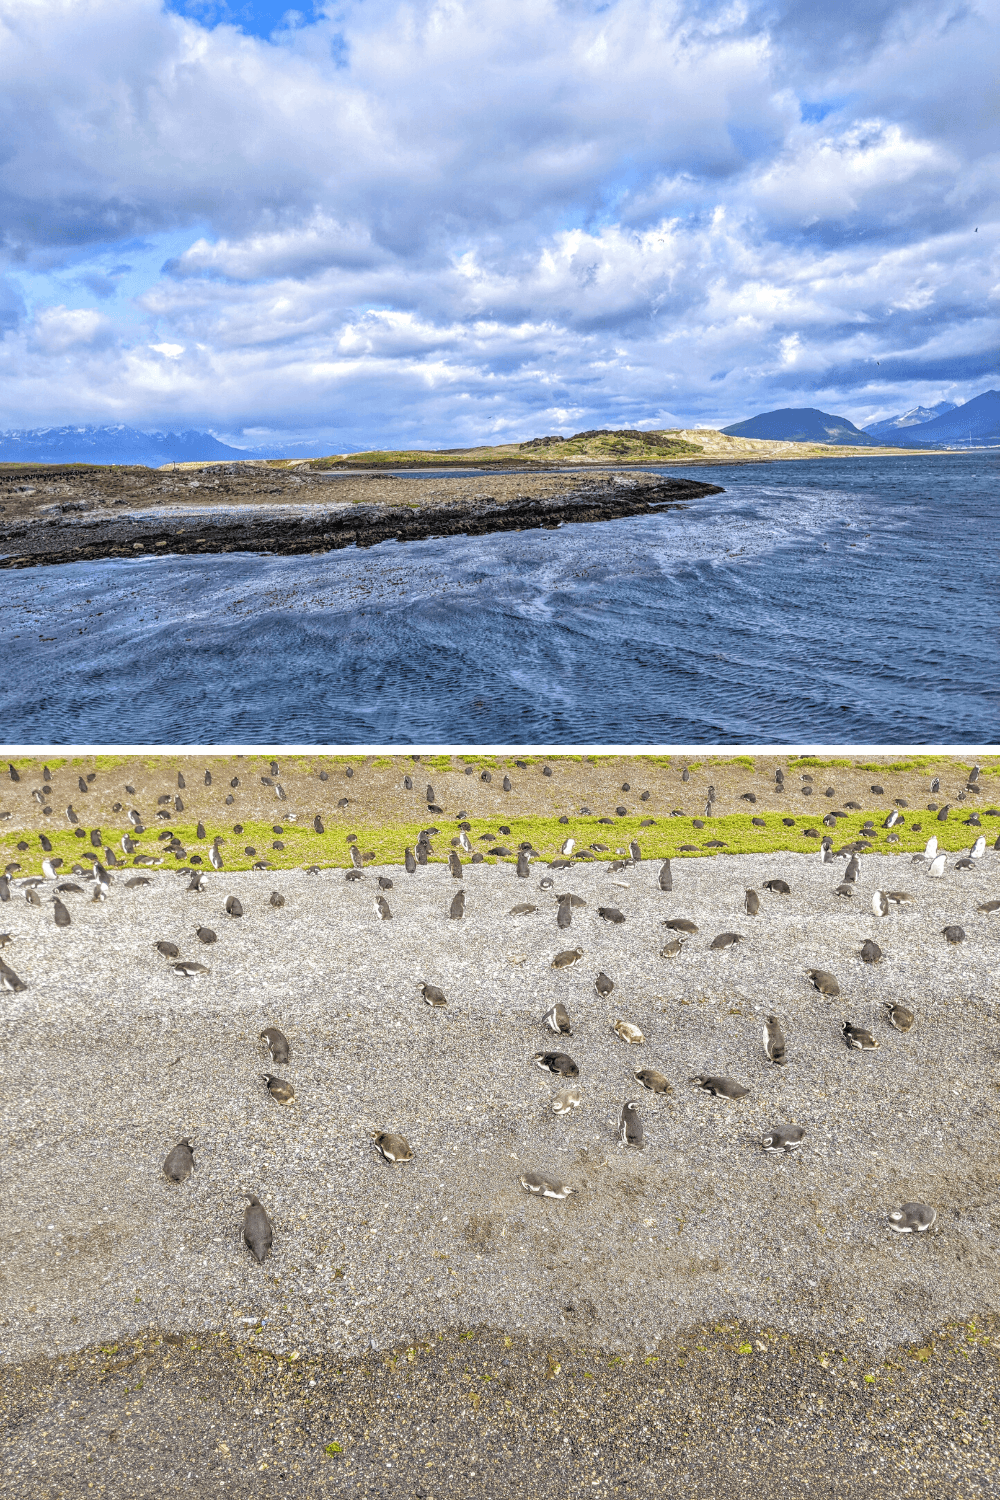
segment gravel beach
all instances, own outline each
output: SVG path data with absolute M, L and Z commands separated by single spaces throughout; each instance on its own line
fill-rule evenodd
M 28 987 L 2 994 L 10 1056 L 5 1094 L 0 1394 L 7 1434 L 0 1494 L 243 1492 L 331 1493 L 408 1495 L 642 1493 L 663 1484 L 689 1495 L 742 1494 L 749 1474 L 764 1495 L 980 1494 L 990 1465 L 1000 1201 L 996 1175 L 1000 918 L 976 909 L 1000 894 L 1000 856 L 991 848 L 966 871 L 952 853 L 939 880 L 908 854 L 863 853 L 854 897 L 836 895 L 846 864 L 787 850 L 674 861 L 672 893 L 659 891 L 657 863 L 532 865 L 526 880 L 509 864 L 418 867 L 368 864 L 357 881 L 338 868 L 208 871 L 204 893 L 188 891 L 189 871 L 115 870 L 105 902 L 63 891 L 70 926 L 56 927 L 50 879 L 29 905 L 21 872 L 0 910 L 4 962 Z M 578 1064 L 582 1106 L 560 1118 L 550 1107 L 563 1082 L 533 1064 L 534 1053 L 559 1050 Z M 274 1225 L 273 1253 L 259 1266 L 240 1239 L 246 1192 L 258 1194 Z M 893 1235 L 887 1214 L 911 1199 L 938 1210 L 927 1235 Z M 807 1130 L 801 1151 L 786 1158 L 761 1151 L 764 1128 L 793 1121 Z M 711 1098 L 689 1084 L 693 1074 L 727 1074 L 751 1091 L 742 1102 Z M 617 1119 L 625 1098 L 637 1100 L 646 1135 L 641 1152 L 620 1144 Z M 789 1044 L 786 1068 L 767 1063 L 760 1034 L 767 1014 L 779 1016 Z M 161 1163 L 182 1137 L 194 1142 L 195 1170 L 184 1183 L 167 1181 Z M 518 1179 L 534 1170 L 577 1189 L 565 1202 L 528 1196 Z M 414 1160 L 389 1166 L 370 1139 L 380 1129 L 403 1133 Z M 287 1033 L 291 1061 L 272 1065 L 258 1036 L 270 1024 Z M 876 918 L 870 900 L 875 889 L 910 891 L 915 900 Z M 175 975 L 157 940 L 209 970 L 200 980 Z M 675 959 L 660 956 L 675 917 L 697 925 Z M 573 1035 L 556 1038 L 541 1021 L 556 1000 L 569 1011 Z M 843 993 L 826 1000 L 806 980 L 811 967 L 833 971 Z M 917 1013 L 911 1033 L 893 1031 L 883 1013 L 890 1000 Z M 870 1028 L 877 1050 L 849 1051 L 843 1021 Z M 272 1071 L 294 1084 L 294 1102 L 278 1106 L 262 1081 Z M 664 1073 L 670 1092 L 650 1094 L 632 1076 L 643 1067 Z M 611 1029 L 619 1017 L 641 1027 L 645 1043 L 626 1046 Z M 556 926 L 556 894 L 578 895 L 569 929 Z M 421 983 L 444 990 L 444 1008 L 424 1003 Z M 553 970 L 557 952 L 580 948 L 578 963 Z M 884 950 L 876 965 L 860 961 L 866 938 Z M 723 931 L 744 940 L 719 952 L 709 945 Z M 745 888 L 759 891 L 759 915 L 743 910 Z M 457 891 L 466 892 L 464 918 L 448 917 Z M 967 938 L 949 945 L 942 929 L 955 923 Z M 598 971 L 615 983 L 605 998 L 594 987 Z
M 29 988 L 4 997 L 10 1064 L 3 1109 L 6 1146 L 3 1356 L 8 1362 L 126 1336 L 152 1323 L 167 1330 L 266 1328 L 270 1348 L 353 1353 L 446 1327 L 487 1325 L 555 1336 L 571 1331 L 609 1348 L 654 1350 L 662 1336 L 725 1315 L 875 1354 L 950 1318 L 998 1310 L 996 1168 L 998 919 L 975 911 L 1000 885 L 995 854 L 935 881 L 909 859 L 866 855 L 855 898 L 834 895 L 844 867 L 795 853 L 693 861 L 678 865 L 672 894 L 658 890 L 655 865 L 563 869 L 464 868 L 465 918 L 447 916 L 459 884 L 442 864 L 410 876 L 392 866 L 348 882 L 341 871 L 209 873 L 206 893 L 189 893 L 187 875 L 152 872 L 150 885 L 126 891 L 120 872 L 104 904 L 64 894 L 73 925 L 57 929 L 49 903 L 2 908 L 12 938 L 2 956 Z M 550 1112 L 560 1082 L 533 1064 L 534 1053 L 564 1049 L 578 1063 L 583 1105 L 566 1119 Z M 258 1193 L 275 1225 L 273 1256 L 260 1268 L 239 1241 L 245 1191 Z M 289 1036 L 291 1062 L 273 1070 L 295 1084 L 295 1102 L 282 1108 L 267 1093 L 260 1030 L 274 1023 Z M 886 1214 L 907 1199 L 935 1205 L 939 1224 L 921 1238 L 891 1234 Z M 802 1151 L 786 1160 L 761 1152 L 763 1128 L 787 1121 L 807 1127 Z M 547 1172 L 579 1190 L 564 1203 L 529 1197 L 518 1183 L 523 1171 Z M 696 1073 L 729 1074 L 751 1090 L 742 1103 L 708 1097 L 687 1082 Z M 160 1168 L 167 1151 L 185 1135 L 194 1142 L 196 1170 L 183 1185 L 166 1181 Z M 624 1098 L 638 1099 L 647 1137 L 642 1152 L 620 1145 L 616 1120 Z M 787 1068 L 766 1062 L 759 1033 L 769 1011 L 780 1016 L 789 1042 Z M 415 1160 L 390 1167 L 372 1147 L 378 1129 L 404 1133 Z M 179 978 L 153 945 L 164 938 L 210 971 L 200 980 Z M 660 958 L 667 918 L 685 916 L 699 926 L 675 959 Z M 880 920 L 869 910 L 872 889 L 912 889 L 916 900 Z M 878 1051 L 849 1051 L 840 1032 L 845 1018 L 872 1029 Z M 555 1040 L 540 1019 L 556 999 L 568 1008 L 574 1035 Z M 832 1002 L 815 993 L 804 970 L 833 970 L 844 993 Z M 902 1001 L 918 1018 L 905 1036 L 884 1022 L 884 1001 Z M 566 889 L 587 902 L 560 932 L 553 895 Z M 672 1092 L 653 1096 L 631 1076 L 641 1066 L 660 1069 Z M 618 1016 L 641 1027 L 646 1044 L 628 1047 L 611 1031 Z M 377 873 L 391 879 L 388 922 L 374 911 Z M 745 886 L 761 890 L 761 914 L 751 919 L 740 908 Z M 420 983 L 439 985 L 449 1002 L 439 1010 L 422 1001 Z M 861 962 L 860 945 L 875 936 L 885 953 L 878 965 Z M 708 950 L 722 930 L 745 936 L 735 949 Z M 581 947 L 580 963 L 554 971 L 555 953 Z M 941 934 L 951 922 L 964 926 L 968 940 L 952 947 Z M 792 885 L 786 897 L 760 889 L 775 875 Z M 594 990 L 599 969 L 615 981 L 610 997 Z M 599 907 L 619 907 L 626 921 L 603 921 Z M 239 897 L 245 916 L 227 916 L 227 896 Z M 219 934 L 207 947 L 194 933 L 199 925 Z

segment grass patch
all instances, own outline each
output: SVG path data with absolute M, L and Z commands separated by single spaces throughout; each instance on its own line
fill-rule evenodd
M 639 817 L 616 818 L 611 826 L 591 817 L 577 817 L 562 825 L 556 817 L 509 818 L 506 822 L 471 818 L 468 836 L 473 848 L 484 851 L 484 863 L 496 863 L 480 835 L 490 831 L 515 854 L 521 841 L 530 842 L 546 859 L 556 857 L 566 837 L 573 837 L 581 849 L 598 842 L 608 846 L 607 851 L 594 851 L 595 862 L 613 860 L 636 838 L 646 859 L 710 857 L 719 854 L 817 851 L 821 839 L 804 836 L 807 826 L 833 837 L 835 848 L 859 836 L 866 814 L 850 814 L 831 830 L 799 813 L 790 829 L 781 820 L 792 812 L 765 814 L 763 829 L 753 826 L 750 813 L 704 819 L 704 829 L 694 829 L 691 818 L 668 818 L 642 829 Z M 181 859 L 163 853 L 162 825 L 147 829 L 136 841 L 138 853 L 164 857 L 160 869 L 188 865 L 191 855 L 200 855 L 204 869 L 212 873 L 207 857 L 213 835 L 220 834 L 226 841 L 221 850 L 226 870 L 250 870 L 257 860 L 266 859 L 276 868 L 349 868 L 351 861 L 348 833 L 354 833 L 360 851 L 375 854 L 371 864 L 401 864 L 405 847 L 413 847 L 422 827 L 438 827 L 430 863 L 446 862 L 459 827 L 455 820 L 442 817 L 421 822 L 344 823 L 317 835 L 311 826 L 282 824 L 283 834 L 275 835 L 271 822 L 243 822 L 241 834 L 234 833 L 232 824 L 206 822 L 207 840 L 197 841 L 195 824 L 180 816 L 165 826 L 178 836 L 188 857 Z M 922 830 L 913 833 L 909 822 L 895 829 L 900 843 L 890 845 L 881 827 L 873 841 L 878 852 L 909 853 L 922 850 L 929 835 L 936 834 L 941 850 L 954 853 L 969 846 L 979 830 L 966 828 L 957 818 L 942 824 L 932 814 L 914 815 Z M 0 860 L 21 864 L 20 875 L 40 874 L 43 855 L 39 833 L 5 829 L 0 838 Z M 53 855 L 64 858 L 63 876 L 87 853 L 98 853 L 87 839 L 77 839 L 71 829 L 46 829 Z M 103 836 L 132 874 L 133 859 L 120 851 L 121 834 L 132 829 L 103 822 Z M 716 838 L 726 845 L 721 851 L 704 847 Z M 15 848 L 19 841 L 29 845 L 24 852 Z M 271 847 L 276 840 L 285 846 L 280 851 Z M 499 835 L 500 825 L 511 832 Z

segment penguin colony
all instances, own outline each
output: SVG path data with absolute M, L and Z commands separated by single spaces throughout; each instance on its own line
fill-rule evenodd
M 17 881 L 17 866 L 9 866 L 0 880 L 0 903 L 21 898 L 34 907 L 51 903 L 55 927 L 66 928 L 74 921 L 63 897 L 107 901 L 116 884 L 133 891 L 150 884 L 150 877 L 111 873 L 118 861 L 104 842 L 91 840 L 103 855 L 72 867 L 73 880 L 60 879 L 62 860 L 43 860 L 43 876 Z M 533 1063 L 562 1085 L 549 1104 L 555 1116 L 572 1116 L 587 1099 L 577 1062 L 561 1047 L 534 1053 Z M 860 1052 L 876 1050 L 896 1032 L 905 1035 L 919 1022 L 918 1012 L 896 999 L 884 1000 L 886 1036 L 882 1038 L 847 1014 L 838 1022 L 844 1045 Z M 248 1251 L 261 1265 L 271 1252 L 275 1233 L 265 1207 L 254 1193 L 247 1192 L 242 1235 Z M 572 927 L 574 913 L 587 904 L 576 892 L 557 892 L 550 875 L 539 881 L 540 897 L 554 913 L 556 934 Z M 760 1039 L 766 1061 L 781 1069 L 798 1060 L 777 1014 L 767 1015 Z M 937 1216 L 934 1206 L 910 1202 L 887 1213 L 887 1227 L 897 1233 L 924 1233 L 934 1226 Z M 787 1156 L 801 1149 L 808 1132 L 796 1123 L 777 1123 L 765 1129 L 760 1143 L 763 1153 Z M 182 954 L 177 943 L 161 937 L 151 944 L 178 980 L 196 980 L 209 972 L 207 965 Z M 186 1136 L 171 1146 L 161 1167 L 165 1178 L 180 1188 L 196 1168 L 194 1143 Z M 698 1073 L 688 1079 L 689 1084 L 715 1099 L 738 1105 L 751 1091 L 729 1076 Z M 625 1149 L 642 1150 L 646 1139 L 639 1101 L 626 1097 L 618 1114 L 617 1135 Z M 404 1165 L 414 1159 L 414 1149 L 402 1134 L 386 1128 L 372 1133 L 373 1148 L 388 1166 Z M 579 1190 L 535 1169 L 519 1175 L 520 1186 L 530 1194 L 564 1202 Z M 669 915 L 662 920 L 667 937 L 660 956 L 673 960 L 700 932 L 691 919 Z M 833 851 L 831 840 L 824 840 L 818 854 L 823 863 L 849 860 L 838 893 L 857 885 L 864 843 Z M 775 877 L 744 893 L 743 910 L 749 918 L 759 919 L 765 901 L 791 894 L 788 881 Z M 258 1038 L 272 1065 L 283 1068 L 292 1061 L 289 1040 L 277 1024 L 263 1028 Z M 870 910 L 878 922 L 890 921 L 892 911 L 917 900 L 911 892 L 874 891 Z M 573 1020 L 561 1000 L 539 1018 L 539 1027 L 561 1040 L 573 1038 Z M 817 966 L 804 975 L 824 1002 L 845 1004 L 837 976 Z M 620 1015 L 611 1023 L 609 1045 L 645 1047 L 648 1041 L 637 1024 Z M 260 1083 L 277 1107 L 295 1107 L 295 1088 L 289 1080 L 265 1070 Z M 635 1068 L 633 1079 L 651 1096 L 671 1094 L 673 1083 L 654 1066 Z M 922 856 L 914 856 L 915 875 L 938 879 L 944 870 L 936 839 L 931 837 Z M 427 830 L 414 849 L 405 850 L 404 869 L 411 876 L 427 862 L 437 830 Z M 447 860 L 451 878 L 464 881 L 465 871 L 458 849 L 468 855 L 472 845 L 461 827 Z M 380 875 L 373 908 L 379 922 L 393 916 L 386 893 L 395 889 L 393 880 Z M 192 867 L 182 868 L 190 892 L 204 895 L 218 878 Z M 444 1009 L 449 1003 L 445 991 L 423 979 L 416 991 L 429 1008 Z M 550 966 L 555 973 L 578 965 L 586 955 L 581 947 L 555 951 Z M 24 993 L 29 983 L 0 958 L 0 986 L 10 993 Z M 745 934 L 727 931 L 710 936 L 706 951 L 722 952 L 745 940 Z M 520 849 L 515 856 L 517 877 L 528 879 L 541 858 L 535 850 Z M 977 869 L 985 855 L 985 839 L 980 836 L 954 868 Z M 568 838 L 548 868 L 562 872 L 573 867 L 574 840 Z M 866 937 L 857 950 L 862 962 L 877 965 L 884 956 L 878 943 Z M 245 914 L 240 899 L 229 894 L 222 903 L 220 916 L 237 921 Z M 639 843 L 631 842 L 628 856 L 611 869 L 640 869 L 644 861 Z M 615 989 L 615 980 L 600 970 L 594 977 L 594 993 L 606 1000 Z M 669 860 L 656 868 L 655 883 L 662 893 L 674 892 Z M 217 942 L 217 932 L 201 923 L 192 923 L 193 937 L 203 948 Z M 618 926 L 628 919 L 618 906 L 599 906 L 596 916 Z M 947 924 L 940 935 L 945 944 L 964 942 L 968 935 L 959 924 Z M 214 839 L 209 860 L 216 872 L 224 873 L 223 838 Z M 466 913 L 464 889 L 450 901 L 449 918 L 460 922 Z M 534 902 L 522 902 L 509 909 L 511 917 L 526 917 L 540 912 Z M 976 912 L 987 919 L 1000 911 L 1000 900 L 980 901 Z M 357 848 L 347 879 L 366 878 Z M 269 898 L 273 909 L 285 907 L 285 897 L 275 890 Z M 0 949 L 13 945 L 15 937 L 0 933 Z M 130 838 L 121 839 L 126 855 Z

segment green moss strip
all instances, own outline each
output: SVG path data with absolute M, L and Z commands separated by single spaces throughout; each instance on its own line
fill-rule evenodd
M 691 818 L 667 818 L 645 828 L 638 817 L 615 818 L 609 825 L 593 817 L 576 817 L 563 824 L 553 817 L 522 817 L 503 822 L 470 818 L 468 836 L 474 850 L 482 850 L 486 863 L 496 863 L 481 835 L 488 832 L 515 855 L 520 842 L 529 842 L 546 858 L 555 858 L 564 841 L 572 836 L 579 851 L 595 843 L 607 845 L 606 851 L 593 851 L 595 860 L 614 860 L 635 838 L 645 859 L 709 857 L 718 854 L 816 852 L 822 836 L 831 835 L 835 848 L 860 837 L 866 813 L 848 814 L 832 829 L 799 814 L 789 828 L 782 819 L 793 814 L 770 813 L 763 816 L 764 827 L 754 827 L 750 813 L 703 819 L 704 828 L 695 829 Z M 460 826 L 454 820 L 440 817 L 423 822 L 341 823 L 318 835 L 310 825 L 280 823 L 280 836 L 269 822 L 246 822 L 238 835 L 231 824 L 206 823 L 207 840 L 198 841 L 195 824 L 184 819 L 150 827 L 136 841 L 138 854 L 163 857 L 163 867 L 188 864 L 195 854 L 208 869 L 208 851 L 215 834 L 223 836 L 222 856 L 227 870 L 250 869 L 263 858 L 276 869 L 319 867 L 343 868 L 351 865 L 349 834 L 354 834 L 360 851 L 375 855 L 368 863 L 401 864 L 406 846 L 413 847 L 422 828 L 437 827 L 431 862 L 446 861 Z M 910 820 L 893 830 L 899 841 L 891 844 L 881 825 L 889 809 L 866 814 L 876 824 L 875 853 L 914 853 L 922 850 L 929 836 L 936 834 L 941 851 L 956 852 L 968 847 L 980 833 L 995 837 L 988 818 L 981 829 L 966 827 L 957 817 L 940 824 L 933 813 L 912 815 L 920 830 L 914 831 Z M 42 850 L 39 833 L 10 830 L 0 835 L 0 860 L 20 863 L 22 875 L 41 873 Z M 98 853 L 87 838 L 77 838 L 72 830 L 46 830 L 54 855 L 64 858 L 63 874 L 86 853 Z M 103 839 L 129 867 L 135 857 L 122 854 L 119 840 L 130 828 L 103 823 Z M 167 840 L 158 837 L 168 829 L 180 839 L 186 856 L 178 858 L 163 851 Z

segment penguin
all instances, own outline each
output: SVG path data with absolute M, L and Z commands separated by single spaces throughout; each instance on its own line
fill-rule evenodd
M 27 984 L 19 978 L 13 970 L 0 960 L 0 988 L 7 992 L 14 993 L 21 993 L 27 990 Z
M 889 913 L 889 902 L 886 893 L 876 889 L 872 896 L 872 911 L 875 916 L 883 917 L 887 917 Z
M 71 925 L 70 914 L 65 906 L 58 898 L 53 897 L 54 913 L 54 919 L 56 927 L 65 928 Z
M 835 894 L 844 897 L 853 897 L 855 893 L 853 884 L 843 883 L 835 888 Z
M 446 997 L 441 989 L 423 982 L 420 987 L 425 1002 L 432 1006 L 437 1008 L 444 1007 L 447 1003 Z
M 848 1049 L 869 1050 L 877 1048 L 880 1044 L 869 1031 L 846 1020 L 842 1029 Z
M 265 1260 L 271 1252 L 273 1241 L 273 1227 L 267 1214 L 256 1195 L 245 1194 L 249 1201 L 244 1215 L 243 1232 L 244 1241 L 259 1264 L 263 1264 Z
M 660 956 L 667 958 L 676 958 L 680 953 L 684 945 L 684 939 L 680 937 L 676 937 L 663 946 L 660 952 Z
M 449 866 L 451 877 L 460 881 L 463 877 L 463 869 L 461 861 L 456 851 L 452 850 L 449 855 Z
M 598 994 L 606 998 L 615 988 L 614 983 L 603 971 L 599 971 L 595 979 L 595 988 Z
M 946 861 L 946 855 L 942 853 L 935 856 L 930 865 L 927 871 L 928 877 L 941 878 L 944 873 Z
M 740 942 L 744 941 L 742 935 L 731 932 L 726 932 L 717 935 L 712 941 L 709 946 L 709 950 L 723 950 L 736 945 Z
M 559 1115 L 569 1114 L 582 1104 L 582 1093 L 578 1087 L 569 1087 L 561 1090 L 556 1096 L 552 1103 L 551 1109 L 554 1114 Z
M 748 1096 L 751 1091 L 728 1077 L 707 1075 L 697 1075 L 688 1080 L 714 1097 L 720 1097 L 736 1101 L 740 1100 Z
M 176 1183 L 181 1183 L 189 1177 L 195 1165 L 191 1142 L 185 1138 L 171 1149 L 163 1164 L 163 1172 L 171 1180 Z
M 223 869 L 223 862 L 219 847 L 219 842 L 217 839 L 208 850 L 208 857 L 210 862 L 215 870 L 220 871 Z
M 53 879 L 57 878 L 57 872 L 49 858 L 42 859 L 42 868 L 43 876 L 47 879 Z
M 683 918 L 674 918 L 665 920 L 662 925 L 668 929 L 687 934 L 695 934 L 699 932 L 699 928 L 693 921 Z
M 984 857 L 986 844 L 985 836 L 979 836 L 970 850 L 970 858 L 976 860 Z
M 855 883 L 860 872 L 860 865 L 856 855 L 852 855 L 846 868 L 844 878 L 846 882 Z
M 172 972 L 179 977 L 198 979 L 207 974 L 209 970 L 206 966 L 196 962 L 183 960 L 173 965 Z
M 235 918 L 243 917 L 243 907 L 239 900 L 234 896 L 229 896 L 225 903 L 225 910 L 227 914 Z
M 525 915 L 537 912 L 538 908 L 530 903 L 521 903 L 510 909 L 508 915 Z
M 460 829 L 458 837 L 460 845 L 465 852 L 469 854 L 473 853 L 472 847 L 465 829 Z
M 214 944 L 217 940 L 217 935 L 212 929 L 198 925 L 195 930 L 197 937 L 203 944 L 208 945 Z
M 770 1014 L 766 1019 L 763 1031 L 763 1043 L 766 1056 L 769 1061 L 777 1065 L 787 1065 L 786 1046 L 785 1038 L 778 1018 Z
M 550 966 L 555 969 L 562 969 L 571 966 L 580 960 L 583 955 L 583 949 L 576 949 L 572 950 L 565 950 L 555 955 Z
M 125 882 L 125 889 L 130 890 L 152 885 L 152 881 L 147 877 L 139 876 L 131 878 Z M 70 889 L 68 885 L 60 889 Z
M 946 804 L 936 813 L 937 821 L 944 822 L 948 821 L 948 815 L 950 811 L 950 804 Z
M 541 879 L 539 883 L 539 890 L 547 890 L 552 889 L 554 882 L 551 877 L 546 876 Z
M 923 858 L 927 860 L 933 860 L 937 853 L 938 845 L 938 841 L 936 836 L 932 836 L 926 843 Z
M 971 857 L 963 857 L 958 860 L 954 867 L 957 870 L 970 870 L 975 868 L 975 863 Z
M 672 1093 L 672 1088 L 666 1076 L 654 1069 L 647 1068 L 636 1071 L 633 1075 L 642 1086 L 651 1092 L 664 1095 Z
M 904 1204 L 889 1215 L 889 1228 L 898 1233 L 924 1233 L 932 1228 L 937 1218 L 937 1212 L 933 1207 L 915 1202 L 910 1202 Z
M 521 1175 L 519 1179 L 521 1186 L 531 1194 L 562 1201 L 569 1196 L 578 1193 L 577 1189 L 564 1184 L 559 1180 L 547 1178 L 538 1173 L 530 1172 Z
M 629 844 L 629 853 L 633 863 L 637 865 L 641 863 L 642 858 L 641 853 L 640 846 L 637 841 L 633 840 Z
M 782 879 L 775 878 L 764 882 L 764 888 L 775 894 L 790 894 L 790 887 L 788 883 Z
M 977 911 L 981 912 L 988 916 L 1000 911 L 1000 900 L 991 900 L 981 904 L 977 907 Z
M 562 930 L 569 928 L 572 924 L 572 905 L 568 897 L 558 901 L 556 918 L 558 928 Z
M 964 929 L 960 926 L 956 924 L 946 926 L 942 931 L 942 934 L 950 944 L 957 944 L 963 942 L 966 936 Z
M 759 896 L 753 888 L 747 888 L 745 894 L 743 908 L 747 915 L 754 917 L 758 914 L 760 906 Z
M 189 892 L 203 893 L 208 889 L 207 878 L 205 872 L 201 871 L 192 872 L 192 877 L 186 889 Z
M 406 846 L 404 854 L 404 867 L 407 873 L 411 875 L 416 872 L 417 865 L 411 848 Z
M 597 915 L 603 919 L 613 924 L 621 924 L 626 920 L 624 914 L 616 907 L 607 907 L 601 906 L 597 908 Z
M 570 1018 L 562 1002 L 556 1002 L 546 1013 L 543 1019 L 544 1023 L 549 1030 L 555 1034 L 572 1035 Z
M 134 855 L 139 847 L 129 835 L 123 835 L 120 842 L 123 853 L 127 855 Z
M 0 875 L 0 901 L 6 902 L 11 900 L 10 884 L 8 874 Z
M 571 855 L 575 847 L 575 840 L 572 838 L 567 838 L 561 846 L 560 853 L 564 856 Z
M 571 909 L 581 909 L 586 907 L 587 903 L 584 898 L 579 896 L 574 893 L 567 892 L 556 895 L 557 902 L 565 902 L 569 905 Z
M 673 886 L 670 860 L 666 859 L 661 866 L 658 875 L 658 881 L 659 889 L 664 892 L 671 892 Z
M 352 864 L 355 869 L 359 869 L 363 867 L 363 862 L 361 853 L 356 843 L 350 845 L 350 851 Z
M 940 779 L 936 777 L 931 781 L 930 790 L 931 794 L 937 794 L 940 790 Z
M 290 1058 L 290 1048 L 288 1040 L 284 1033 L 277 1027 L 269 1026 L 260 1032 L 259 1039 L 265 1042 L 274 1062 L 282 1064 L 289 1062 Z
M 392 913 L 384 896 L 379 894 L 374 897 L 374 910 L 377 916 L 382 920 L 388 920 L 392 918 Z
M 375 1145 L 384 1160 L 392 1164 L 406 1163 L 413 1160 L 413 1151 L 406 1139 L 400 1134 L 389 1132 L 375 1132 L 372 1137 Z
M 894 827 L 903 820 L 901 815 L 895 808 L 884 821 L 882 827 L 885 829 L 890 829 Z
M 41 905 L 41 899 L 36 889 L 32 885 L 25 890 L 25 898 L 28 903 L 40 907 Z
M 804 1128 L 797 1124 L 773 1126 L 763 1134 L 762 1145 L 764 1152 L 770 1154 L 789 1154 L 800 1148 L 806 1132 Z
M 884 1002 L 887 1018 L 890 1024 L 897 1030 L 904 1033 L 910 1031 L 914 1023 L 914 1013 L 901 1005 L 893 1002 Z
M 621 1141 L 627 1146 L 642 1150 L 644 1143 L 644 1134 L 642 1122 L 635 1101 L 627 1100 L 623 1105 L 620 1113 L 618 1130 Z
M 281 1105 L 286 1105 L 294 1099 L 295 1093 L 293 1085 L 287 1081 L 271 1075 L 261 1075 L 272 1098 Z
M 576 1063 L 567 1054 L 559 1052 L 535 1053 L 533 1059 L 538 1067 L 561 1077 L 574 1078 L 579 1077 L 579 1069 Z
M 273 908 L 280 909 L 285 905 L 285 898 L 281 893 L 275 890 L 271 894 L 269 903 Z
M 869 939 L 864 942 L 860 952 L 861 961 L 868 964 L 874 964 L 879 962 L 883 956 L 882 951 L 877 943 Z
M 887 891 L 883 893 L 889 903 L 895 905 L 913 904 L 915 898 L 910 893 L 903 891 Z
M 465 890 L 458 892 L 454 897 L 450 905 L 449 914 L 450 919 L 457 920 L 464 918 L 465 910 Z
M 520 878 L 528 878 L 530 873 L 528 854 L 524 851 L 520 851 L 517 857 L 516 875 Z
M 156 949 L 165 957 L 171 959 L 175 959 L 179 958 L 179 949 L 177 945 L 167 940 L 160 940 L 155 945 Z
M 611 1028 L 623 1042 L 632 1045 L 643 1045 L 646 1039 L 640 1028 L 620 1018 L 613 1022 Z

